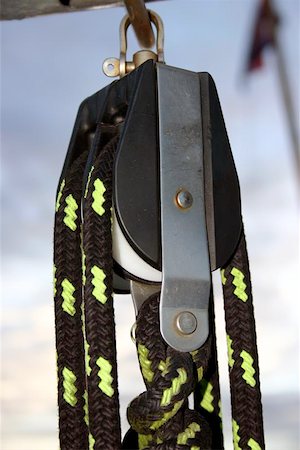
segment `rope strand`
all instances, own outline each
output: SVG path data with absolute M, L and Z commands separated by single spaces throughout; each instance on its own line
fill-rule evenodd
M 222 278 L 227 338 L 229 361 L 229 366 L 233 427 L 233 437 L 235 449 L 263 450 L 265 447 L 264 440 L 262 410 L 256 337 L 251 284 L 248 258 L 244 233 L 242 233 L 238 246 L 231 260 L 222 272 Z
M 55 279 L 54 292 L 58 380 L 59 431 L 61 450 L 87 450 L 88 429 L 84 419 L 84 402 L 85 380 L 84 353 L 81 312 L 82 302 L 80 233 L 80 214 L 81 184 L 87 153 L 83 153 L 72 165 L 67 172 L 58 194 L 56 206 L 54 246 L 54 263 Z
M 112 293 L 113 295 L 112 281 L 113 269 L 111 227 L 112 187 L 112 171 L 114 154 L 119 138 L 114 138 L 102 150 L 96 160 L 89 178 L 83 210 L 83 248 L 85 264 L 84 306 L 88 361 L 89 370 L 87 375 L 89 420 L 90 432 L 94 450 L 114 450 L 121 447 L 121 437 L 119 413 L 119 405 L 117 381 L 117 369 L 114 315 Z
M 204 362 L 198 355 L 198 359 L 189 353 L 178 352 L 167 345 L 160 334 L 159 325 L 159 295 L 154 295 L 143 304 L 137 318 L 136 335 L 136 343 L 141 371 L 148 390 L 132 401 L 128 408 L 127 414 L 128 420 L 131 426 L 139 436 L 139 449 L 174 449 L 201 448 L 211 448 L 211 429 L 202 415 L 199 412 L 188 410 L 188 397 L 194 390 L 197 379 L 197 373 L 205 375 L 209 357 Z M 211 338 L 201 349 L 201 354 L 210 354 Z M 200 360 L 202 370 L 198 372 Z M 198 368 L 193 362 L 198 361 Z
M 215 329 L 214 304 L 213 299 L 213 294 L 211 291 L 209 316 L 210 320 L 210 336 L 211 343 L 209 347 L 205 346 L 192 353 L 197 368 L 198 376 L 198 381 L 194 393 L 195 410 L 200 412 L 205 418 L 209 424 L 212 431 L 212 450 L 222 450 L 224 445 L 223 440 L 222 424 L 220 391 L 217 354 L 217 347 Z M 203 367 L 204 361 L 207 361 L 207 369 L 205 374 L 203 374 Z

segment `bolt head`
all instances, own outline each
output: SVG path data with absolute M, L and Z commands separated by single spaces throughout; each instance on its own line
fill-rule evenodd
M 188 191 L 184 189 L 182 189 L 177 193 L 176 198 L 176 200 L 177 206 L 181 208 L 182 209 L 187 209 L 191 207 L 193 203 L 193 198 L 192 194 Z
M 196 330 L 197 326 L 197 320 L 193 313 L 192 313 L 188 311 L 184 311 L 180 313 L 179 313 L 176 320 L 176 325 L 178 329 L 181 333 L 185 335 L 189 335 L 193 333 Z

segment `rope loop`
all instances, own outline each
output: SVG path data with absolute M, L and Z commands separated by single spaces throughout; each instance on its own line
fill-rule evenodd
M 206 448 L 210 448 L 210 432 L 209 427 L 204 418 L 199 413 L 188 408 L 188 397 L 193 393 L 197 380 L 197 373 L 192 354 L 188 353 L 178 352 L 167 345 L 160 334 L 159 325 L 159 295 L 155 294 L 144 303 L 137 318 L 136 335 L 136 343 L 140 367 L 147 390 L 131 402 L 127 411 L 128 420 L 131 426 L 139 436 L 139 449 L 186 449 L 192 446 L 196 449 L 205 442 Z

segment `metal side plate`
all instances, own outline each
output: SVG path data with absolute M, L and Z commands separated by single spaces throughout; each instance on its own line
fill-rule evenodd
M 208 309 L 211 281 L 205 214 L 204 186 L 203 149 L 201 121 L 200 92 L 199 75 L 195 73 L 163 65 L 157 64 L 158 105 L 160 157 L 161 209 L 162 259 L 162 282 L 160 312 L 160 324 L 162 336 L 169 345 L 180 351 L 192 351 L 200 347 L 206 341 L 209 332 Z

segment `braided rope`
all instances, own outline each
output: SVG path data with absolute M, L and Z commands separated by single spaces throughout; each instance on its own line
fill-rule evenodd
M 88 429 L 84 419 L 84 401 L 85 381 L 84 352 L 81 315 L 82 301 L 80 233 L 80 216 L 81 182 L 86 161 L 87 153 L 83 153 L 70 167 L 59 189 L 56 203 L 54 249 L 54 296 L 55 312 L 58 379 L 59 430 L 61 450 L 82 450 L 87 449 Z
M 113 158 L 118 138 L 112 140 L 100 153 L 90 173 L 85 191 L 84 212 L 84 226 L 82 227 L 80 214 L 82 195 L 82 182 L 88 154 L 84 153 L 68 167 L 64 179 L 59 187 L 56 204 L 54 247 L 54 283 L 58 377 L 59 429 L 61 450 L 113 450 L 121 447 L 115 340 L 115 327 L 113 315 L 112 298 L 111 211 L 111 186 Z M 96 132 L 95 142 L 99 141 L 100 126 Z
M 119 413 L 119 405 L 117 381 L 117 370 L 114 315 L 112 293 L 113 295 L 112 283 L 113 269 L 111 227 L 112 187 L 112 171 L 114 154 L 119 138 L 113 138 L 101 151 L 90 171 L 83 206 L 83 245 L 85 281 L 84 286 L 84 307 L 86 342 L 89 426 L 94 450 L 114 450 L 121 447 L 121 437 Z
M 216 339 L 214 313 L 213 295 L 211 292 L 209 318 L 210 316 L 210 338 L 211 342 L 210 346 L 205 346 L 192 353 L 197 368 L 198 376 L 198 381 L 194 393 L 195 410 L 200 412 L 209 424 L 210 428 L 213 430 L 212 437 L 212 450 L 219 450 L 223 449 L 223 438 L 222 425 L 221 404 L 219 378 Z M 202 366 L 206 362 L 207 368 L 204 375 Z
M 58 391 L 60 442 L 62 450 L 115 450 L 125 448 L 182 450 L 223 449 L 223 439 L 221 427 L 220 394 L 212 294 L 210 301 L 210 335 L 206 343 L 197 351 L 190 353 L 177 352 L 165 343 L 159 331 L 159 295 L 154 295 L 144 303 L 137 318 L 136 339 L 140 366 L 147 390 L 130 403 L 127 414 L 131 429 L 121 445 L 113 298 L 112 277 L 113 271 L 111 225 L 113 160 L 119 137 L 112 137 L 104 147 L 101 143 L 101 125 L 96 130 L 94 161 L 87 161 L 88 152 L 83 153 L 68 167 L 58 192 L 56 204 L 54 250 L 54 286 L 58 375 Z M 236 251 L 228 265 L 221 271 L 224 294 L 232 407 L 234 446 L 235 450 L 264 450 L 261 398 L 259 387 L 258 361 L 249 269 L 244 234 L 242 236 Z M 188 397 L 194 392 L 195 410 L 188 409 Z M 82 191 L 82 178 L 88 167 L 89 173 L 86 185 Z M 81 223 L 81 204 L 83 219 Z
M 226 267 L 221 271 L 224 296 L 224 302 L 227 338 L 232 410 L 234 446 L 235 450 L 246 449 L 264 450 L 265 446 L 264 441 L 262 411 L 257 348 L 251 285 L 247 252 L 244 233 L 242 233 L 238 246 L 232 258 Z
M 197 382 L 208 376 L 211 354 L 212 338 L 210 337 L 205 345 L 193 354 L 176 351 L 167 345 L 160 334 L 159 325 L 159 295 L 154 295 L 143 304 L 137 318 L 136 331 L 136 342 L 140 366 L 147 389 L 148 390 L 132 401 L 127 410 L 128 420 L 132 428 L 139 436 L 139 449 L 194 449 L 207 449 L 218 448 L 212 446 L 212 435 L 216 432 L 220 435 L 220 427 L 218 423 L 218 431 L 205 419 L 201 412 L 193 411 L 188 408 L 188 396 L 194 392 Z M 202 401 L 205 401 L 205 390 L 202 395 Z

